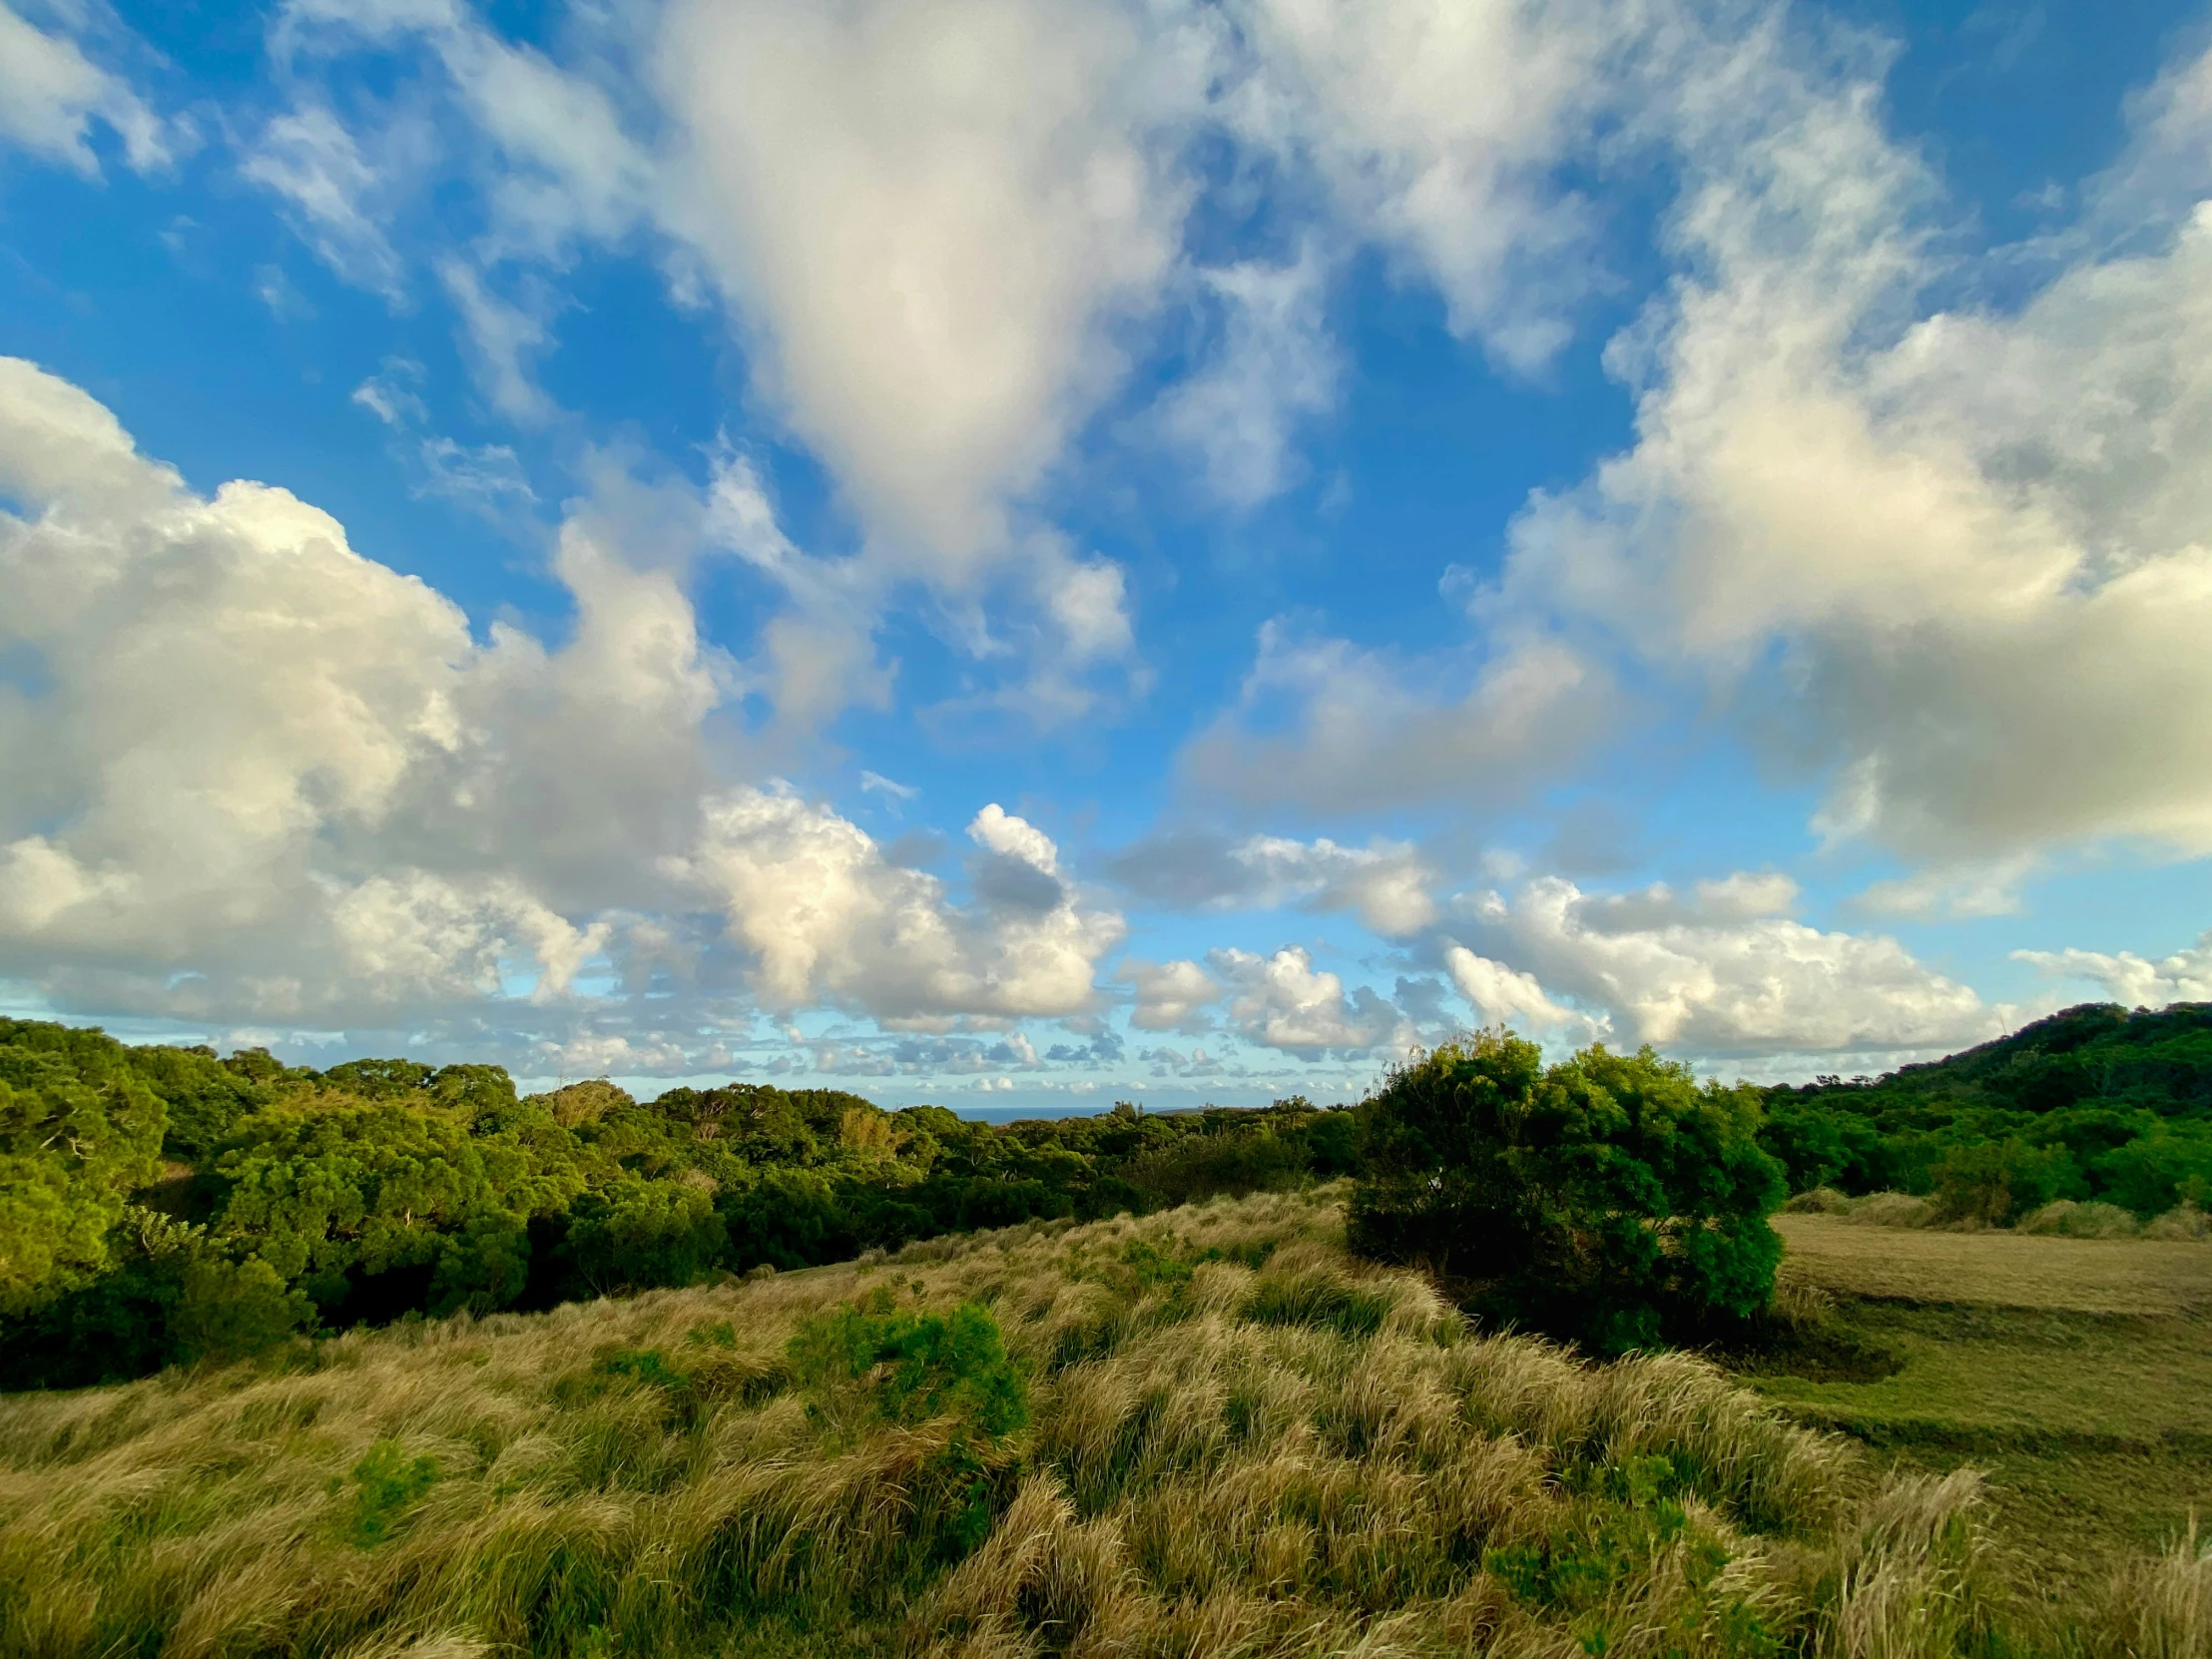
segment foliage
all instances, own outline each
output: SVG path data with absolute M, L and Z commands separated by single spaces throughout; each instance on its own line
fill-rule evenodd
M 448 1654 L 840 1656 L 1004 1653 L 1520 1655 L 1881 1656 L 1919 1659 L 2043 1650 L 2066 1610 L 2039 1599 L 2014 1611 L 1970 1568 L 1982 1541 L 1973 1480 L 1899 1478 L 1843 1440 L 1790 1425 L 1697 1359 L 1671 1354 L 1590 1365 L 1532 1338 L 1476 1333 L 1416 1274 L 1364 1267 L 1343 1254 L 1333 1205 L 1269 1194 L 1151 1220 L 1032 1224 L 990 1237 L 934 1240 L 878 1262 L 482 1321 L 420 1322 L 334 1340 L 318 1365 L 167 1378 L 91 1392 L 0 1398 L 0 1656 Z M 954 1415 L 807 1413 L 790 1393 L 789 1343 L 812 1321 L 841 1322 L 886 1286 L 915 1319 L 992 1308 L 1007 1360 L 1033 1377 L 1026 1425 L 956 1451 Z M 2196 1589 L 2194 1556 L 2178 1569 L 2147 1563 L 2081 1612 L 2118 1638 L 2093 1654 L 2166 1652 Z M 1310 1308 L 1374 1298 L 1383 1317 L 1368 1332 L 1249 1318 L 1240 1309 L 1302 1300 L 1270 1285 L 1311 1285 Z M 781 1375 L 761 1389 L 709 1386 L 714 1376 Z
M 639 1100 L 602 1079 L 523 1099 L 500 1068 L 366 1057 L 319 1071 L 285 1066 L 264 1051 L 124 1045 L 95 1030 L 0 1020 L 0 1388 L 109 1382 L 413 1315 L 546 1309 L 568 1300 L 683 1287 L 764 1268 L 795 1270 L 953 1233 L 1047 1221 L 1084 1221 L 1361 1175 L 1368 1155 L 1356 1113 L 1291 1097 L 1262 1109 L 1150 1114 L 1130 1103 L 1094 1117 L 987 1125 L 930 1105 L 885 1112 L 853 1093 L 737 1082 Z M 2075 1009 L 1952 1060 L 1877 1080 L 1768 1091 L 1759 1141 L 1787 1168 L 1792 1190 L 1909 1191 L 1956 1216 L 2005 1223 L 2071 1200 L 2121 1206 L 2140 1218 L 2199 1215 L 2212 1196 L 2212 1027 L 2202 1006 L 2160 1013 Z M 1728 1313 L 1761 1285 L 1760 1230 L 1725 1220 L 1753 1166 L 1721 1123 L 1749 1107 L 1741 1091 L 1699 1091 L 1647 1057 L 1589 1057 L 1529 1082 L 1567 1139 L 1474 1168 L 1448 1134 L 1426 1149 L 1392 1131 L 1362 1190 L 1379 1196 L 1433 1154 L 1460 1202 L 1484 1183 L 1517 1192 L 1538 1174 L 1619 1213 L 1593 1231 L 1546 1220 L 1538 1205 L 1506 1229 L 1517 1249 L 1561 1251 L 1562 1296 L 1535 1297 L 1534 1266 L 1514 1285 L 1439 1236 L 1394 1239 L 1382 1207 L 1362 1212 L 1374 1249 L 1438 1262 L 1524 1321 L 1613 1347 Z M 1628 1219 L 1679 1204 L 1708 1222 L 1675 1229 Z M 1659 1326 L 1642 1317 L 1637 1276 L 1658 1276 Z M 1697 1191 L 1703 1134 L 1730 1148 Z M 1600 1127 L 1625 1113 L 1627 1142 Z
M 1598 1045 L 1546 1069 L 1536 1045 L 1502 1032 L 1485 1032 L 1400 1066 L 1361 1109 L 1365 1171 L 1354 1193 L 1350 1234 L 1355 1249 L 1386 1261 L 1424 1261 L 1464 1287 L 1470 1305 L 1486 1315 L 1616 1352 L 1757 1313 L 1769 1300 L 1781 1246 L 1766 1219 L 1784 1198 L 1781 1170 L 1756 1141 L 1761 1114 L 1755 1090 L 1698 1084 L 1688 1069 L 1645 1051 L 1617 1056 Z
M 356 1548 L 369 1549 L 386 1540 L 438 1478 L 437 1462 L 429 1454 L 407 1459 L 397 1439 L 378 1439 L 349 1471 L 355 1489 L 345 1516 L 345 1536 Z M 333 1492 L 340 1487 L 335 1478 L 330 1483 Z
M 123 1046 L 97 1031 L 9 1020 L 0 1032 L 0 1386 L 55 1386 L 119 1380 L 168 1366 L 235 1359 L 309 1334 L 423 1315 L 547 1308 L 567 1300 L 679 1287 L 766 1267 L 795 1270 L 942 1234 L 1044 1219 L 1087 1219 L 1228 1194 L 1281 1189 L 1346 1171 L 1353 1155 L 1352 1113 L 1293 1098 L 1266 1110 L 1151 1115 L 1130 1104 L 1096 1118 L 988 1126 L 931 1106 L 888 1113 L 852 1093 L 738 1083 L 640 1101 L 602 1079 L 523 1099 L 500 1068 L 365 1057 L 318 1071 L 285 1067 L 263 1051 Z
M 1946 1217 L 2006 1225 L 2048 1203 L 2069 1199 L 2114 1203 L 2145 1219 L 2212 1195 L 2212 1004 L 2181 1003 L 2157 1012 L 2088 1003 L 2034 1022 L 2003 1038 L 1930 1064 L 1910 1066 L 1879 1078 L 1823 1078 L 1810 1085 L 1769 1089 L 1761 1141 L 1785 1166 L 1793 1193 L 1831 1186 L 1853 1196 L 1892 1190 L 1935 1196 Z
M 132 1068 L 127 1050 L 102 1033 L 0 1019 L 0 1316 L 25 1313 L 93 1280 L 110 1262 L 109 1236 L 123 1216 L 127 1195 L 155 1178 L 164 1119 L 162 1101 Z
M 1005 1349 L 999 1327 L 987 1308 L 968 1301 L 946 1314 L 897 1309 L 888 1291 L 880 1291 L 860 1304 L 841 1307 L 804 1323 L 789 1342 L 789 1359 L 799 1381 L 831 1400 L 859 1391 L 874 1414 L 891 1422 L 913 1423 L 948 1414 L 983 1436 L 995 1439 L 1022 1427 L 1028 1420 L 1026 1388 Z

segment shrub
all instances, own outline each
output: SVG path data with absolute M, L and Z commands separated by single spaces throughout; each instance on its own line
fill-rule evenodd
M 1793 1197 L 1781 1207 L 1785 1213 L 1839 1215 L 1846 1213 L 1853 1207 L 1849 1196 L 1831 1187 L 1820 1187 Z
M 1503 1032 L 1485 1032 L 1400 1066 L 1360 1109 L 1367 1174 L 1354 1190 L 1349 1239 L 1361 1253 L 1387 1261 L 1422 1262 L 1460 1286 L 1474 1311 L 1615 1352 L 1755 1315 L 1770 1299 L 1782 1245 L 1766 1219 L 1785 1196 L 1781 1166 L 1757 1143 L 1761 1114 L 1755 1090 L 1698 1084 L 1689 1070 L 1649 1051 L 1620 1056 L 1596 1046 L 1546 1070 L 1536 1045 Z
M 2212 1217 L 2194 1204 L 2186 1203 L 2144 1225 L 2143 1234 L 2145 1238 L 2170 1241 L 2191 1241 L 2212 1238 Z
M 625 1176 L 578 1204 L 566 1245 L 581 1279 L 599 1294 L 622 1288 L 680 1287 L 704 1280 L 722 1260 L 729 1243 L 724 1221 L 714 1207 L 712 1194 L 702 1187 Z
M 2129 1142 L 2100 1157 L 2095 1168 L 2108 1198 L 2146 1219 L 2185 1203 L 2202 1207 L 2212 1199 L 2212 1134 L 2170 1131 Z
M 1923 1228 L 1933 1226 L 1939 1218 L 1936 1205 L 1926 1198 L 1902 1192 L 1878 1192 L 1853 1202 L 1843 1218 L 1858 1225 L 1900 1228 Z
M 397 1440 L 380 1438 L 349 1471 L 356 1488 L 347 1511 L 345 1531 L 350 1542 L 367 1550 L 384 1541 L 439 1477 L 435 1460 L 426 1455 L 407 1460 Z M 335 1478 L 330 1483 L 333 1494 L 341 1488 Z
M 212 1254 L 202 1254 L 192 1261 L 183 1274 L 181 1300 L 173 1326 L 174 1357 L 186 1362 L 203 1361 L 222 1363 L 248 1358 L 284 1342 L 295 1332 L 313 1325 L 314 1307 L 303 1293 L 288 1287 L 269 1265 L 255 1256 L 236 1263 Z
M 990 1311 L 978 1303 L 963 1303 L 947 1316 L 896 1310 L 889 1291 L 879 1291 L 861 1304 L 842 1307 L 802 1324 L 787 1350 L 795 1377 L 821 1396 L 819 1401 L 841 1413 L 857 1401 L 865 1413 L 908 1424 L 949 1413 L 988 1438 L 1004 1436 L 1027 1422 L 1026 1390 Z
M 1262 1130 L 1193 1136 L 1144 1154 L 1133 1162 L 1127 1179 L 1155 1202 L 1174 1206 L 1223 1195 L 1245 1196 L 1254 1192 L 1287 1190 L 1306 1180 L 1313 1156 L 1303 1139 Z
M 2033 1147 L 2016 1138 L 1950 1147 L 1935 1167 L 1936 1206 L 1944 1221 L 1974 1221 L 2001 1227 L 2060 1198 L 2086 1198 L 2088 1192 L 2078 1167 L 2064 1146 Z
M 2062 1199 L 2044 1206 L 2021 1218 L 2016 1225 L 2018 1231 L 2030 1234 L 2083 1238 L 2125 1238 L 2137 1236 L 2140 1230 L 2137 1220 L 2131 1212 L 2118 1206 L 2094 1201 L 2083 1203 Z

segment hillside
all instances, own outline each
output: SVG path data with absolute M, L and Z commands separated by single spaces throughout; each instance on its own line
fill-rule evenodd
M 1943 1194 L 1948 1218 L 2004 1224 L 2058 1199 L 2108 1203 L 2146 1219 L 2185 1204 L 2212 1204 L 2212 1005 L 2181 1003 L 2156 1011 L 2090 1003 L 2049 1016 L 1993 1042 L 1877 1078 L 1831 1079 L 1767 1090 L 1765 1144 L 1787 1167 L 1793 1192 L 1832 1186 L 1854 1195 L 1887 1190 Z
M 1341 1253 L 1338 1208 L 1310 1198 L 1262 1197 L 1080 1227 L 1050 1224 L 913 1246 L 896 1256 L 730 1285 L 351 1335 L 249 1368 L 0 1401 L 0 1654 L 469 1655 L 504 1646 L 551 1654 L 1190 1654 L 1949 1653 L 1984 1649 L 2006 1614 L 1976 1542 L 1972 1475 L 1885 1477 L 1844 1441 L 1787 1425 L 1696 1359 L 1662 1355 L 1593 1368 L 1533 1339 L 1476 1335 L 1414 1275 L 1358 1268 Z M 2178 1562 L 2095 1604 L 2079 1652 L 2141 1651 Z
M 2114 1004 L 2081 1004 L 2038 1019 L 2003 1037 L 1934 1062 L 1910 1065 L 1876 1079 L 1824 1079 L 1788 1092 L 1798 1098 L 1860 1103 L 1870 1110 L 1905 1110 L 1908 1102 L 2039 1113 L 2095 1102 L 2117 1107 L 2140 1106 L 2167 1116 L 2212 1115 L 2212 1003 L 2176 1003 L 2161 1009 L 2126 1009 Z

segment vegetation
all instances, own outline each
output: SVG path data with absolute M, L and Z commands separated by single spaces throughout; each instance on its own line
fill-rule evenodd
M 2058 1201 L 2102 1203 L 2147 1221 L 2185 1205 L 2212 1210 L 2212 1004 L 2177 1004 L 2158 1012 L 2086 1004 L 2032 1023 L 2010 1036 L 1935 1063 L 1908 1067 L 1878 1079 L 1821 1079 L 1812 1085 L 1768 1090 L 1763 1143 L 1785 1164 L 1794 1194 L 1830 1187 L 1852 1196 L 1894 1191 L 1929 1197 L 1938 1220 L 2010 1226 Z
M 1740 1358 L 1752 1383 L 1800 1420 L 1845 1431 L 1909 1468 L 1941 1473 L 1967 1462 L 1986 1472 L 1992 1526 L 2026 1595 L 2066 1602 L 2184 1534 L 2191 1514 L 2212 1514 L 2212 1269 L 2203 1244 L 2068 1239 L 1998 1231 L 1895 1233 L 1858 1227 L 1813 1214 L 1779 1219 L 1789 1243 L 1779 1298 L 1820 1340 Z
M 552 1307 L 564 1301 L 834 1261 L 920 1238 L 1041 1218 L 1087 1219 L 1225 1193 L 1277 1190 L 1345 1172 L 1352 1158 L 1352 1115 L 1293 1098 L 1265 1111 L 1151 1115 L 1127 1105 L 1106 1116 L 992 1127 L 929 1105 L 886 1113 L 855 1094 L 747 1085 L 673 1090 L 646 1104 L 601 1080 L 522 1099 L 499 1068 L 362 1059 L 319 1072 L 281 1066 L 265 1053 L 125 1046 L 95 1030 L 0 1019 L 0 1386 L 74 1385 L 145 1375 L 170 1364 L 248 1356 L 300 1332 L 335 1332 L 399 1319 Z
M 1783 1198 L 1783 1170 L 1759 1145 L 1760 1110 L 1757 1090 L 1698 1083 L 1689 1070 L 1649 1051 L 1616 1056 L 1597 1046 L 1547 1069 L 1535 1044 L 1506 1033 L 1487 1033 L 1439 1048 L 1395 1070 L 1360 1110 L 1362 1177 L 1353 1197 L 1350 1234 L 1354 1249 L 1381 1260 L 1422 1263 L 1455 1285 L 1467 1306 L 1486 1316 L 1616 1353 L 1747 1321 L 1768 1306 L 1782 1244 L 1766 1220 Z
M 928 1237 L 1037 1219 L 1084 1220 L 1358 1174 L 1352 1233 L 1363 1251 L 1444 1272 L 1474 1311 L 1614 1352 L 1659 1340 L 1705 1340 L 1765 1305 L 1778 1245 L 1762 1219 L 1779 1196 L 1774 1170 L 1811 1203 L 1856 1202 L 1858 1218 L 2023 1225 L 2058 1232 L 2199 1231 L 2212 1186 L 2212 1008 L 2182 1004 L 2161 1014 L 2080 1007 L 1947 1061 L 1873 1079 L 1765 1091 L 1710 1086 L 1654 1056 L 1590 1051 L 1546 1070 L 1532 1046 L 1502 1034 L 1481 1035 L 1404 1067 L 1359 1114 L 1292 1098 L 1265 1110 L 1149 1115 L 1127 1104 L 1102 1117 L 988 1126 L 927 1105 L 889 1113 L 850 1093 L 736 1084 L 639 1101 L 601 1080 L 522 1099 L 498 1067 L 362 1059 L 314 1073 L 257 1052 L 125 1046 L 94 1030 L 0 1019 L 0 1387 L 75 1385 L 253 1354 L 297 1334 L 508 1310 L 838 1260 Z
M 551 1654 L 1710 1654 L 1714 1655 L 2204 1654 L 2212 1563 L 2189 1545 L 2126 1564 L 2061 1613 L 2010 1600 L 1982 1530 L 1979 1485 L 1970 1473 L 1889 1473 L 1843 1438 L 1790 1424 L 1694 1357 L 1660 1354 L 1592 1365 L 1532 1338 L 1478 1334 L 1418 1275 L 1355 1264 L 1326 1195 L 1266 1196 L 1076 1227 L 1063 1220 L 917 1244 L 884 1259 L 528 1315 L 468 1315 L 299 1345 L 255 1363 L 95 1390 L 0 1399 L 0 1654 L 463 1655 L 501 1648 Z

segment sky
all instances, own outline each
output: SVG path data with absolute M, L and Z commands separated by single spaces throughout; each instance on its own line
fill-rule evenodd
M 1550 1049 L 1649 1044 L 1716 1077 L 1854 1076 L 1960 1049 L 2073 1002 L 2212 1000 L 2212 13 L 2197 5 L 1668 0 L 285 0 L 262 7 L 0 0 L 0 1008 L 318 1064 L 365 1053 L 498 1062 L 527 1082 L 759 1079 L 980 1111 L 1352 1100 L 1412 1049 L 1505 1023 Z

